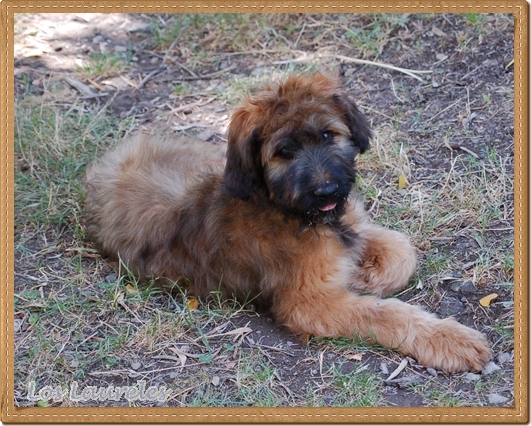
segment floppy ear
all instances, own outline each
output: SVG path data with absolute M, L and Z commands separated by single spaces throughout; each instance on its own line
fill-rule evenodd
M 224 174 L 224 183 L 227 190 L 232 196 L 244 200 L 248 200 L 253 192 L 263 186 L 263 172 L 260 158 L 261 142 L 258 129 L 254 128 L 250 112 L 242 107 L 233 114 L 228 130 L 228 140 L 227 159 Z
M 370 144 L 369 139 L 373 136 L 367 120 L 364 114 L 360 112 L 354 101 L 345 96 L 334 95 L 334 103 L 339 104 L 342 111 L 344 120 L 350 131 L 351 135 L 351 140 L 354 144 L 359 149 L 359 153 L 363 153 L 370 148 Z

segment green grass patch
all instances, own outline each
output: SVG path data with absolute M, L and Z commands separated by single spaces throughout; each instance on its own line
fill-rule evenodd
M 341 369 L 341 365 L 335 365 L 330 372 L 332 376 L 332 385 L 339 390 L 335 399 L 334 406 L 355 407 L 372 407 L 379 406 L 382 402 L 383 383 L 377 376 L 360 366 L 350 373 L 344 374 Z
M 78 72 L 88 78 L 107 78 L 124 72 L 127 68 L 133 56 L 129 53 L 124 54 L 120 53 L 105 52 L 107 53 L 95 53 L 89 56 L 83 65 L 78 68 Z
M 81 232 L 81 205 L 83 197 L 82 182 L 87 164 L 94 160 L 97 154 L 121 137 L 127 130 L 131 123 L 126 121 L 119 122 L 113 117 L 77 104 L 58 106 L 46 99 L 29 97 L 16 103 L 15 112 L 15 149 L 18 165 L 15 175 L 15 216 L 17 226 L 31 226 L 36 227 L 52 225 L 59 227 L 68 224 L 76 228 L 76 232 Z

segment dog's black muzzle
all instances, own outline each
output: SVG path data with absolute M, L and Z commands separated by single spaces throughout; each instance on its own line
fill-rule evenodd
M 325 223 L 332 222 L 344 214 L 348 196 L 355 181 L 355 175 L 354 154 L 346 155 L 337 147 L 333 145 L 324 147 L 320 146 L 303 149 L 293 161 L 288 176 L 288 184 L 294 197 L 292 204 L 293 208 L 300 214 L 306 217 L 311 223 Z

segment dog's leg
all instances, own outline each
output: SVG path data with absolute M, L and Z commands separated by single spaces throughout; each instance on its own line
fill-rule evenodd
M 413 357 L 422 365 L 452 372 L 479 370 L 490 360 L 491 353 L 487 340 L 480 332 L 460 324 L 452 318 L 440 319 L 416 306 L 409 305 L 396 299 L 379 299 L 373 296 L 360 296 L 340 286 L 328 282 L 312 283 L 307 282 L 277 293 L 274 302 L 273 309 L 279 322 L 283 323 L 294 332 L 302 334 L 330 337 L 351 337 L 364 339 Z
M 417 260 L 414 249 L 405 235 L 395 231 L 385 229 L 375 225 L 370 225 L 362 231 L 361 236 L 364 240 L 365 248 L 363 252 L 359 270 L 355 277 L 351 287 L 360 292 L 369 293 L 381 297 L 385 297 L 395 293 L 405 287 L 415 272 Z

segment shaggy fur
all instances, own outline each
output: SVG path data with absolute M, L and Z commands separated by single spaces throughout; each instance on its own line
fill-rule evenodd
M 188 139 L 166 140 L 139 135 L 121 144 L 88 170 L 86 186 L 86 223 L 88 233 L 106 255 L 120 258 L 139 276 L 163 278 L 188 285 L 189 292 L 205 300 L 211 292 L 221 291 L 224 297 L 244 300 L 254 298 L 269 309 L 278 323 L 301 335 L 360 337 L 414 357 L 419 363 L 451 372 L 481 369 L 491 357 L 490 347 L 482 334 L 449 318 L 441 320 L 419 308 L 394 299 L 381 299 L 405 287 L 416 270 L 415 252 L 405 235 L 370 224 L 361 202 L 351 191 L 355 178 L 355 156 L 369 148 L 370 131 L 365 118 L 350 99 L 343 93 L 337 80 L 323 75 L 296 75 L 246 100 L 234 113 L 229 127 L 227 153 L 221 147 Z

